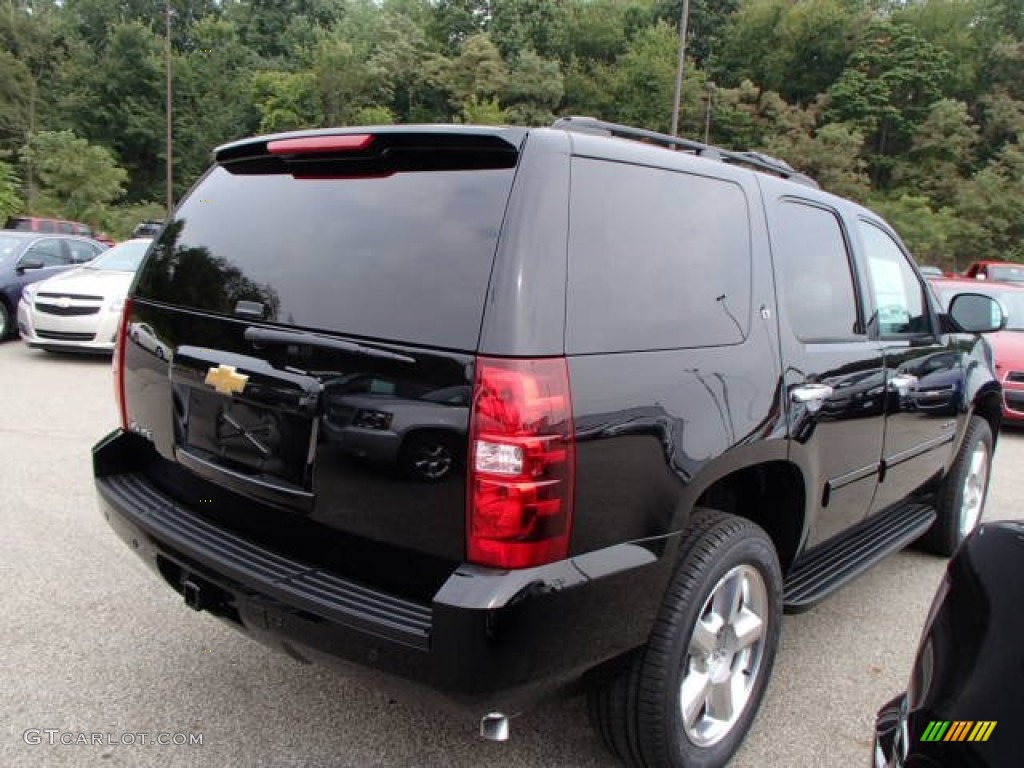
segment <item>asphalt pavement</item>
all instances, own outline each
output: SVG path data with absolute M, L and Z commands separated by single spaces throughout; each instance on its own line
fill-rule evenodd
M 0 766 L 360 766 L 613 766 L 588 724 L 582 698 L 543 705 L 512 720 L 512 740 L 500 745 L 478 739 L 477 724 L 412 701 L 396 701 L 331 669 L 301 664 L 256 644 L 207 614 L 193 613 L 118 540 L 97 512 L 91 482 L 89 447 L 116 423 L 109 360 L 47 354 L 12 341 L 0 345 L 0 602 L 0 713 L 5 731 L 0 738 Z M 869 764 L 874 712 L 905 686 L 923 620 L 946 562 L 915 551 L 893 556 L 807 614 L 786 617 L 773 678 L 755 728 L 733 763 L 737 768 L 863 766 Z M 1024 433 L 1003 434 L 996 456 L 992 489 L 985 519 L 1022 517 Z

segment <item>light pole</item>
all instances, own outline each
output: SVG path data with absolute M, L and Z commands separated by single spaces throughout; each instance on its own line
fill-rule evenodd
M 679 54 L 676 74 L 671 123 L 671 136 L 678 136 L 678 128 L 685 57 L 689 9 L 689 0 L 683 0 L 682 4 L 679 28 L 680 34 Z
M 169 219 L 174 206 L 173 193 L 173 172 L 172 91 L 173 82 L 172 75 L 172 56 L 171 17 L 172 13 L 171 0 L 166 0 L 166 50 L 165 54 L 166 62 L 166 197 L 167 215 Z
M 709 144 L 709 137 L 713 99 L 716 88 L 716 84 L 710 80 L 705 83 L 707 93 L 704 138 L 704 143 Z

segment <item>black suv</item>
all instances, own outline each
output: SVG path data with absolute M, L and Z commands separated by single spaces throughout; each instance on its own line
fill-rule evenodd
M 823 192 L 783 163 L 584 118 L 567 118 L 546 129 L 399 126 L 292 133 L 230 143 L 162 230 L 127 300 L 115 367 L 122 426 L 94 447 L 94 468 L 101 509 L 113 527 L 194 609 L 208 611 L 296 658 L 343 660 L 442 692 L 475 713 L 486 736 L 507 736 L 507 715 L 537 696 L 587 683 L 594 724 L 617 757 L 635 765 L 722 765 L 753 721 L 772 668 L 783 609 L 804 610 L 890 552 L 916 541 L 943 555 L 951 552 L 981 515 L 1000 416 L 1000 391 L 981 332 L 1002 327 L 1005 313 L 987 296 L 960 295 L 942 315 L 905 249 L 886 223 L 862 207 Z

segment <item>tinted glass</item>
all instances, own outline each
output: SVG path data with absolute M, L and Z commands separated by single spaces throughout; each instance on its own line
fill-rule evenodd
M 923 288 L 906 256 L 891 236 L 879 228 L 862 220 L 858 226 L 867 258 L 870 284 L 874 298 L 878 330 L 881 337 L 930 332 L 930 322 L 927 314 Z
M 87 268 L 92 269 L 133 272 L 137 270 L 150 244 L 151 240 L 133 240 L 112 247 L 90 263 Z
M 266 319 L 308 328 L 334 330 L 363 336 L 469 350 L 476 349 L 488 279 L 513 175 L 512 169 L 399 173 L 381 178 L 327 179 L 297 179 L 289 175 L 234 175 L 218 167 L 205 178 L 168 223 L 141 272 L 137 295 L 217 313 L 231 314 L 240 300 L 263 303 Z
M 782 298 L 792 331 L 801 341 L 820 342 L 849 340 L 857 337 L 857 303 L 847 246 L 839 220 L 832 211 L 794 201 L 786 201 L 780 204 L 777 229 L 773 234 L 776 269 L 781 280 Z
M 69 240 L 65 242 L 71 254 L 72 262 L 78 264 L 89 262 L 95 258 L 103 249 L 93 244 L 77 240 Z
M 747 201 L 741 188 L 730 182 L 683 173 L 576 157 L 572 166 L 567 344 L 570 353 L 609 352 L 736 344 L 744 339 L 749 325 L 751 286 L 751 242 Z
M 21 261 L 34 260 L 40 261 L 44 267 L 62 266 L 70 264 L 70 260 L 58 239 L 44 239 L 33 244 L 23 255 Z
M 30 231 L 32 228 L 30 219 L 18 217 L 11 217 L 6 221 L 5 228 L 9 229 L 25 231 Z

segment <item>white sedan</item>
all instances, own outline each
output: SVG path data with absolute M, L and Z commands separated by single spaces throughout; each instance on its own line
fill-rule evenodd
M 125 298 L 137 270 L 152 240 L 148 238 L 126 240 L 106 251 L 83 267 L 62 273 L 50 279 L 31 284 L 24 289 L 18 307 L 17 321 L 21 337 L 30 347 L 54 350 L 109 352 L 113 350 Z

